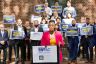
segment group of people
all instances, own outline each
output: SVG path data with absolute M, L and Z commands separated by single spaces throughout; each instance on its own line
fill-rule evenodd
M 91 26 L 93 27 L 93 33 L 95 34 L 91 35 L 86 35 L 80 36 L 82 35 L 74 36 L 63 36 L 62 33 L 65 34 L 65 32 L 62 32 L 62 29 L 61 24 L 66 24 L 70 27 L 69 28 L 75 27 L 79 29 L 77 26 L 77 21 L 75 19 L 77 15 L 76 12 L 75 8 L 71 6 L 71 2 L 69 1 L 67 2 L 67 6 L 63 11 L 62 16 L 61 18 L 61 13 L 60 16 L 57 11 L 54 11 L 52 15 L 52 11 L 50 7 L 48 7 L 48 3 L 45 3 L 45 11 L 46 15 L 41 17 L 43 18 L 42 19 L 40 23 L 39 22 L 38 20 L 33 21 L 32 24 L 29 20 L 25 20 L 23 24 L 23 22 L 21 18 L 16 19 L 16 24 L 12 25 L 12 26 L 9 31 L 9 33 L 8 32 L 5 28 L 3 23 L 0 24 L 0 53 L 2 49 L 4 53 L 3 57 L 3 61 L 2 63 L 0 59 L 0 64 L 6 64 L 6 62 L 7 56 L 8 58 L 9 64 L 12 60 L 12 49 L 14 49 L 15 57 L 15 64 L 19 64 L 20 59 L 22 64 L 25 64 L 26 59 L 27 60 L 31 60 L 31 62 L 33 58 L 32 57 L 32 46 L 58 46 L 59 48 L 59 64 L 62 64 L 63 58 L 62 51 L 62 47 L 64 47 L 65 41 L 64 42 L 64 37 L 67 38 L 68 46 L 67 44 L 68 48 L 68 64 L 74 63 L 77 64 L 77 57 L 81 55 L 79 54 L 82 53 L 82 57 L 85 58 L 87 63 L 93 63 L 93 48 L 96 44 L 95 43 L 96 38 L 95 38 L 96 36 L 95 31 L 96 31 L 95 27 L 96 23 L 96 19 L 94 23 L 92 23 L 90 22 L 90 18 L 86 18 L 86 22 L 82 22 L 86 24 L 82 27 Z M 10 35 L 10 31 L 13 31 L 11 30 L 16 30 L 20 32 L 22 32 L 24 38 L 20 39 L 10 39 L 9 35 Z M 30 34 L 31 36 L 30 32 L 43 32 L 43 35 L 41 40 L 30 40 Z M 45 32 L 41 25 L 42 24 L 48 24 L 48 30 L 46 31 Z M 19 53 L 19 49 L 21 49 L 21 55 Z M 8 57 L 7 55 L 7 48 L 8 49 Z M 82 49 L 81 51 L 81 47 L 82 45 Z M 63 20 L 62 18 L 63 17 Z M 21 60 L 20 58 L 21 57 Z

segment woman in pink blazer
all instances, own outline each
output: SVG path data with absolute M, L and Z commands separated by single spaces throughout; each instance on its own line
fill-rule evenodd
M 64 46 L 64 42 L 61 32 L 57 31 L 55 31 L 55 23 L 52 19 L 50 22 L 49 20 L 49 26 L 48 24 L 49 30 L 49 31 L 43 33 L 43 35 L 41 41 L 41 45 L 44 46 L 53 46 L 51 45 L 55 46 L 54 45 L 58 46 L 60 51 L 59 52 L 59 58 L 60 62 L 59 60 L 60 64 L 61 64 L 63 59 L 62 56 L 62 54 L 61 47 Z

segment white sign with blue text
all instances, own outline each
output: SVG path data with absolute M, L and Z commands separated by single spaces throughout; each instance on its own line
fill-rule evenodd
M 33 46 L 33 63 L 54 63 L 58 62 L 57 57 L 57 46 Z

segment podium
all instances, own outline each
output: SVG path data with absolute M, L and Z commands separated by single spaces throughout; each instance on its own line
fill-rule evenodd
M 59 64 L 59 47 L 55 46 L 32 46 L 32 64 Z

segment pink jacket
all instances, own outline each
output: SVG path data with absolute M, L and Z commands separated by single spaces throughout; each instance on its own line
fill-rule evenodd
M 50 45 L 50 35 L 49 31 L 45 32 L 44 32 L 41 40 L 41 44 L 42 46 L 46 46 Z M 61 46 L 64 46 L 64 43 L 63 38 L 61 32 L 57 31 L 55 31 L 56 44 L 57 45 L 59 46 L 59 41 L 61 44 Z M 61 63 L 63 59 L 62 56 L 62 51 L 60 49 L 60 55 L 59 53 L 60 61 Z

